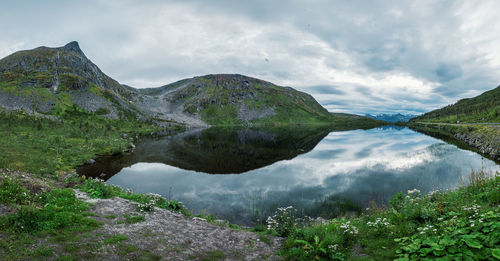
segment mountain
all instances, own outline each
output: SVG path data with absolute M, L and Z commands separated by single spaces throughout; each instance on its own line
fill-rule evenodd
M 335 127 L 334 129 L 337 130 L 361 129 L 367 129 L 385 125 L 387 125 L 387 122 L 382 121 L 368 117 L 358 115 L 343 113 L 331 113 L 333 119 L 331 121 Z
M 234 125 L 272 123 L 307 123 L 324 122 L 330 119 L 329 113 L 310 95 L 293 89 L 289 87 L 281 87 L 265 81 L 237 74 L 219 74 L 190 78 L 157 88 L 147 89 L 136 89 L 133 96 L 132 101 L 135 105 L 152 115 L 174 120 L 179 120 L 178 114 L 197 119 L 211 125 Z
M 486 123 L 491 122 L 500 123 L 500 86 L 492 90 L 485 92 L 478 96 L 472 98 L 468 98 L 460 100 L 454 104 L 447 106 L 443 108 L 431 111 L 413 119 L 411 121 L 439 122 L 454 123 L 460 122 L 461 123 L 479 123 L 483 122 Z
M 375 115 L 369 114 L 365 114 L 366 117 L 368 117 L 379 120 L 387 122 L 394 122 L 392 123 L 399 122 L 407 122 L 412 118 L 416 117 L 416 115 L 408 114 L 404 114 L 399 113 L 395 114 L 379 114 Z
M 144 118 L 143 114 L 129 102 L 131 88 L 121 85 L 115 80 L 106 75 L 94 64 L 89 60 L 81 50 L 77 42 L 71 42 L 63 47 L 55 48 L 41 47 L 31 50 L 19 51 L 0 60 L 0 105 L 8 110 L 24 110 L 30 113 L 37 113 L 53 115 L 58 115 L 71 108 L 79 108 L 85 111 L 102 115 L 112 118 L 131 116 Z
M 0 60 L 0 108 L 7 110 L 23 110 L 30 114 L 45 115 L 49 117 L 60 117 L 74 113 L 90 113 L 113 119 L 146 120 L 165 125 L 172 123 L 181 123 L 192 126 L 222 125 L 301 124 L 323 123 L 334 124 L 339 120 L 320 105 L 312 96 L 289 87 L 283 87 L 258 79 L 236 74 L 218 74 L 201 76 L 183 80 L 156 88 L 138 89 L 121 84 L 105 74 L 84 55 L 77 42 L 71 42 L 64 46 L 56 48 L 40 47 L 31 50 L 19 51 Z M 346 121 L 344 116 L 340 121 Z

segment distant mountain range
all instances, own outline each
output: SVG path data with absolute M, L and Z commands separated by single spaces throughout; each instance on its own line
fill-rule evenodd
M 404 114 L 399 113 L 395 114 L 376 114 L 378 115 L 367 114 L 364 116 L 379 120 L 389 122 L 407 122 L 411 119 L 417 116 L 418 115 L 408 114 Z

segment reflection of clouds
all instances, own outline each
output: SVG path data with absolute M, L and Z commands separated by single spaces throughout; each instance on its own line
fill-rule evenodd
M 155 170 L 164 166 L 164 164 L 158 163 L 137 163 L 139 164 L 135 164 L 132 169 L 133 172 L 142 172 L 151 171 Z
M 496 164 L 472 152 L 463 150 L 430 137 L 405 129 L 373 129 L 330 133 L 311 152 L 300 155 L 290 160 L 279 161 L 269 166 L 237 175 L 208 175 L 161 164 L 140 163 L 124 169 L 118 174 L 112 177 L 108 182 L 130 188 L 138 192 L 154 192 L 180 200 L 195 212 L 206 211 L 238 223 L 247 223 L 252 214 L 251 208 L 272 209 L 283 205 L 308 206 L 314 201 L 335 194 L 365 205 L 369 200 L 377 200 L 381 202 L 388 199 L 395 193 L 418 187 L 423 192 L 438 189 L 454 188 L 459 186 L 472 169 L 489 169 L 500 170 Z M 359 158 L 360 152 L 365 152 Z

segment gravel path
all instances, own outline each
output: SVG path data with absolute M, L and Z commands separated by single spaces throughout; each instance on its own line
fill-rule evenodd
M 79 199 L 93 204 L 90 210 L 98 215 L 93 218 L 105 223 L 94 233 L 101 233 L 108 236 L 117 235 L 123 235 L 127 237 L 127 242 L 138 248 L 164 260 L 281 260 L 275 253 L 283 243 L 283 239 L 230 228 L 223 225 L 214 225 L 200 218 L 191 218 L 177 212 L 156 208 L 151 212 L 136 212 L 136 203 L 122 198 L 102 199 L 91 199 L 86 193 L 76 190 L 76 194 Z M 113 248 L 105 248 L 98 254 L 108 260 L 135 259 L 139 257 L 119 255 Z M 129 224 L 123 221 L 126 215 L 132 216 L 137 215 L 144 216 L 146 220 L 133 224 Z

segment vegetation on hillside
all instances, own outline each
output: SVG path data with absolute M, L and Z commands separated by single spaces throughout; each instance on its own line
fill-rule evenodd
M 390 123 L 363 116 L 356 115 L 343 113 L 331 113 L 332 117 L 330 121 L 332 125 L 334 130 L 340 130 L 363 129 L 368 129 L 377 127 L 390 124 Z
M 121 152 L 128 149 L 132 141 L 132 136 L 154 132 L 160 129 L 147 122 L 142 122 L 131 119 L 114 120 L 108 119 L 80 110 L 76 107 L 64 108 L 58 119 L 52 119 L 27 115 L 23 112 L 12 112 L 0 111 L 0 162 L 0 168 L 6 168 L 40 174 L 51 174 L 62 173 L 84 163 L 97 155 L 109 155 Z
M 306 124 L 326 123 L 330 118 L 328 112 L 311 96 L 288 87 L 282 87 L 257 79 L 240 75 L 226 75 L 221 74 L 203 76 L 181 81 L 185 86 L 176 92 L 171 101 L 184 101 L 184 111 L 191 114 L 198 114 L 206 123 L 216 126 L 229 126 L 254 124 L 269 125 Z M 172 88 L 176 87 L 180 83 L 173 83 Z
M 463 99 L 452 105 L 449 105 L 443 108 L 426 113 L 418 117 L 412 119 L 409 121 L 418 122 L 433 122 L 456 123 L 470 123 L 493 122 L 500 123 L 500 86 L 473 98 Z

